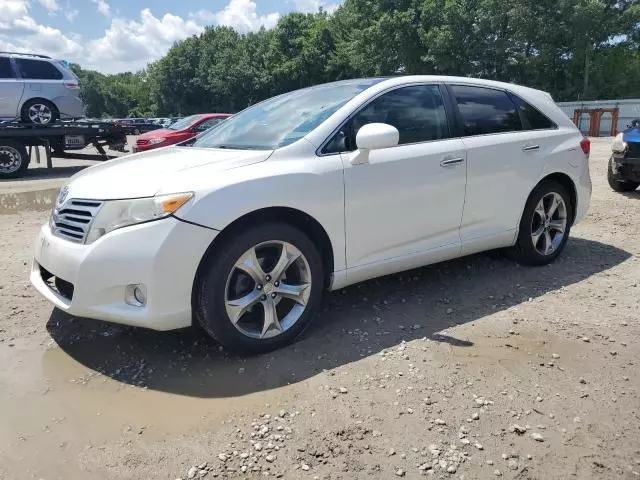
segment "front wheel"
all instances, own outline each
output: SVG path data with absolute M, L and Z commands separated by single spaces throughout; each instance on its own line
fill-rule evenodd
M 242 353 L 258 353 L 270 351 L 288 345 L 310 324 L 319 306 L 323 285 L 322 263 L 318 250 L 310 239 L 302 232 L 287 224 L 270 223 L 256 226 L 230 238 L 204 259 L 195 287 L 194 309 L 197 320 L 206 331 L 228 349 Z
M 516 244 L 511 250 L 511 254 L 518 263 L 537 266 L 551 263 L 558 257 L 565 246 L 569 235 L 573 216 L 573 209 L 568 192 L 562 185 L 554 181 L 546 181 L 537 186 L 531 194 L 526 204 L 520 224 L 518 238 Z
M 607 174 L 607 178 L 609 185 L 612 189 L 617 192 L 626 192 L 633 191 L 639 187 L 640 183 L 629 181 L 620 180 L 616 179 L 613 173 L 613 159 L 610 157 Z

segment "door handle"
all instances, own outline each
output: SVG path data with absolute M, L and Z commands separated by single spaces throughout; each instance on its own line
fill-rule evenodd
M 523 151 L 528 151 L 537 150 L 541 147 L 538 145 L 527 145 L 522 148 Z
M 455 166 L 455 165 L 463 163 L 465 159 L 462 157 L 455 157 L 451 158 L 446 158 L 441 161 L 440 164 L 443 167 Z

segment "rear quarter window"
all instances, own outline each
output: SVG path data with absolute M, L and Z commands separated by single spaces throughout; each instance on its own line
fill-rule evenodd
M 29 59 L 16 58 L 14 60 L 21 77 L 23 79 L 46 80 L 60 80 L 63 78 L 63 74 L 51 63 L 46 61 Z
M 463 124 L 465 136 L 469 136 L 519 131 L 523 130 L 523 125 L 515 105 L 506 92 L 494 89 L 481 87 L 461 85 L 451 85 Z
M 525 128 L 530 130 L 551 129 L 557 128 L 557 125 L 545 115 L 532 105 L 526 102 L 518 96 L 512 94 L 512 97 L 525 123 Z

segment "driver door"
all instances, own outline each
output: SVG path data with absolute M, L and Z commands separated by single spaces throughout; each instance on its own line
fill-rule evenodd
M 398 147 L 370 151 L 368 163 L 352 165 L 350 161 L 351 154 L 342 153 L 344 168 L 347 277 L 351 280 L 357 281 L 459 256 L 461 243 L 459 233 L 465 195 L 466 175 L 466 152 L 463 142 L 452 135 L 441 87 L 437 85 L 409 85 L 389 91 L 376 98 L 354 115 L 347 125 L 344 134 L 346 150 L 355 150 L 355 136 L 359 128 L 368 123 L 380 122 L 395 126 L 400 134 Z

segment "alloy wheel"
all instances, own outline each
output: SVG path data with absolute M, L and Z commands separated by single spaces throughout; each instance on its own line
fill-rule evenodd
M 566 234 L 567 222 L 567 208 L 562 196 L 554 192 L 550 192 L 543 196 L 538 203 L 534 211 L 531 226 L 531 239 L 536 250 L 540 254 L 546 256 L 553 254 L 561 244 Z
M 255 339 L 266 339 L 275 337 L 290 329 L 301 317 L 306 309 L 311 291 L 311 273 L 308 261 L 299 249 L 285 241 L 268 241 L 256 245 L 248 250 L 237 260 L 227 278 L 225 289 L 225 308 L 230 321 L 242 334 Z
M 47 124 L 51 121 L 53 114 L 50 107 L 44 104 L 34 104 L 29 107 L 28 112 L 28 116 L 31 122 L 35 124 L 39 124 L 43 125 Z

